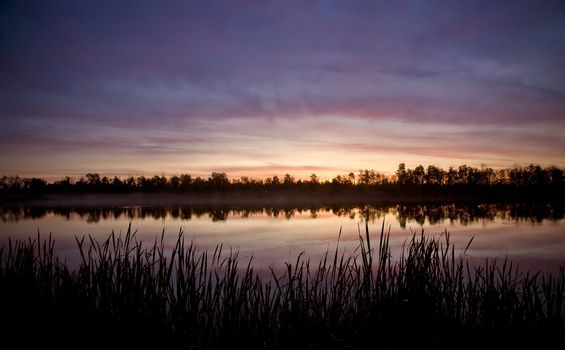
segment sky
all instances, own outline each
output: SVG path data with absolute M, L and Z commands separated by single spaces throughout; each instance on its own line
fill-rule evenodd
M 366 168 L 392 174 L 402 162 L 409 167 L 435 165 L 445 168 L 464 164 L 497 168 L 535 164 L 565 167 L 565 1 L 555 1 L 181 1 L 21 1 L 7 0 L 0 2 L 0 175 L 37 176 L 52 179 L 95 172 L 108 176 L 169 175 L 187 173 L 206 176 L 214 171 L 226 171 L 232 178 L 244 175 L 258 178 L 289 173 L 301 179 L 315 173 L 323 179 Z

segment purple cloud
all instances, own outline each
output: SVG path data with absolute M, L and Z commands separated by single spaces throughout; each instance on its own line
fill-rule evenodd
M 158 169 L 158 156 L 171 162 L 170 168 L 211 168 L 197 154 L 214 154 L 213 160 L 227 169 L 245 169 L 248 159 L 286 158 L 281 164 L 290 167 L 324 167 L 323 160 L 315 164 L 319 149 L 301 159 L 284 154 L 284 148 L 297 152 L 300 143 L 325 130 L 324 139 L 339 138 L 353 141 L 356 134 L 382 123 L 396 123 L 398 129 L 386 126 L 386 131 L 412 140 L 410 146 L 382 145 L 363 140 L 354 150 L 347 141 L 339 149 L 366 153 L 358 162 L 342 158 L 343 166 L 331 165 L 328 169 L 357 167 L 362 159 L 371 160 L 371 152 L 387 152 L 399 158 L 417 155 L 435 161 L 440 156 L 458 159 L 503 159 L 499 164 L 539 162 L 548 163 L 563 162 L 564 139 L 544 131 L 563 133 L 565 110 L 565 8 L 561 1 L 525 1 L 477 3 L 473 1 L 445 2 L 398 1 L 391 4 L 369 1 L 267 1 L 203 2 L 173 1 L 165 3 L 155 1 L 78 3 L 74 1 L 4 3 L 0 16 L 0 121 L 4 127 L 0 131 L 0 172 L 8 173 L 30 171 L 23 163 L 33 163 L 38 149 L 59 160 L 59 170 L 66 159 L 62 154 L 92 153 L 99 168 L 121 170 L 114 162 L 99 160 L 109 150 L 124 157 L 124 167 L 139 169 L 139 160 L 130 154 L 150 154 Z M 449 145 L 432 132 L 412 132 L 428 125 L 447 125 Z M 527 129 L 536 135 L 524 143 L 529 148 L 520 154 L 509 152 Z M 499 128 L 504 136 L 491 139 L 482 137 Z M 340 127 L 347 118 L 355 121 L 358 129 Z M 219 150 L 222 143 L 230 145 L 232 153 Z M 298 131 L 289 126 L 293 123 L 305 126 Z M 474 145 L 473 138 L 486 140 Z

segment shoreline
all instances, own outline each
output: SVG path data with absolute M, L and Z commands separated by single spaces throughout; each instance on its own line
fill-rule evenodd
M 557 198 L 548 198 L 544 196 L 532 197 L 528 195 L 490 195 L 465 193 L 461 194 L 399 193 L 331 193 L 325 192 L 307 193 L 285 192 L 215 192 L 211 193 L 140 193 L 118 194 L 50 194 L 38 196 L 20 196 L 0 197 L 0 207 L 16 206 L 35 207 L 109 207 L 192 206 L 225 207 L 303 206 L 314 205 L 321 206 L 328 205 L 377 205 L 427 203 L 462 203 L 517 202 L 562 202 Z

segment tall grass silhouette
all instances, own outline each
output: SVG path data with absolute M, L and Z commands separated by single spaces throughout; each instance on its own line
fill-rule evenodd
M 279 272 L 271 268 L 264 274 L 254 270 L 250 260 L 241 267 L 238 252 L 218 246 L 213 251 L 199 250 L 193 242 L 187 243 L 181 230 L 175 245 L 167 250 L 163 234 L 150 245 L 138 241 L 130 226 L 123 236 L 113 233 L 103 242 L 90 237 L 75 240 L 81 258 L 79 267 L 72 269 L 55 255 L 53 237 L 10 241 L 0 249 L 1 303 L 5 320 L 9 320 L 6 334 L 37 334 L 19 341 L 35 343 L 54 342 L 58 344 L 76 346 L 77 337 L 82 345 L 102 346 L 112 338 L 112 345 L 149 347 L 173 345 L 191 349 L 232 347 L 238 345 L 260 349 L 285 348 L 359 348 L 370 346 L 389 348 L 417 345 L 453 346 L 455 340 L 463 347 L 483 344 L 536 343 L 563 339 L 565 271 L 562 266 L 558 275 L 520 270 L 510 261 L 487 260 L 480 266 L 471 266 L 464 257 L 458 256 L 447 232 L 436 238 L 416 233 L 405 243 L 399 256 L 395 258 L 391 254 L 390 236 L 383 223 L 378 240 L 373 239 L 366 223 L 364 232 L 360 231 L 358 248 L 348 256 L 339 250 L 341 230 L 335 251 L 327 252 L 317 264 L 301 255 Z

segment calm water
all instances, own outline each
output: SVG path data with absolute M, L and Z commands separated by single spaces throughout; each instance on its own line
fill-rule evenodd
M 402 245 L 414 232 L 437 236 L 447 230 L 460 255 L 473 235 L 474 239 L 466 254 L 471 262 L 482 262 L 486 257 L 509 258 L 526 268 L 555 270 L 561 264 L 565 263 L 565 224 L 563 207 L 547 204 L 486 204 L 462 205 L 451 204 L 447 205 L 409 205 L 345 207 L 283 208 L 230 208 L 158 207 L 72 208 L 32 208 L 20 207 L 0 208 L 0 241 L 5 242 L 9 238 L 23 238 L 52 234 L 56 241 L 57 252 L 72 264 L 77 262 L 75 236 L 91 235 L 102 241 L 112 231 L 125 232 L 130 222 L 140 241 L 152 242 L 164 229 L 167 245 L 172 247 L 181 229 L 186 238 L 202 248 L 213 248 L 218 244 L 238 250 L 245 263 L 253 255 L 253 264 L 258 267 L 279 266 L 285 261 L 292 261 L 302 252 L 314 260 L 319 259 L 326 250 L 335 248 L 340 228 L 342 232 L 340 249 L 351 253 L 357 245 L 359 226 L 364 234 L 364 223 L 368 220 L 371 233 L 376 241 L 383 221 L 390 228 L 393 253 L 397 255 Z

